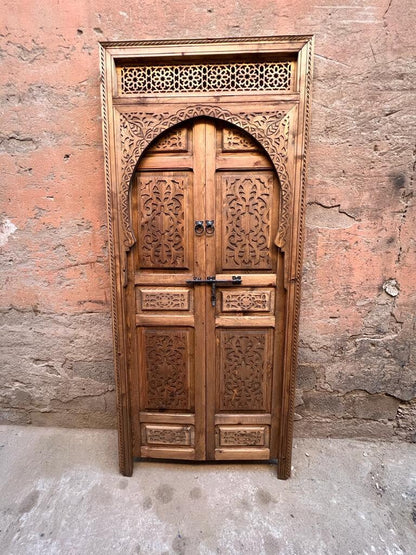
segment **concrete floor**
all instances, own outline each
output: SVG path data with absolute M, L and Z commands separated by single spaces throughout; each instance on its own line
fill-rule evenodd
M 82 430 L 0 426 L 0 515 L 0 555 L 41 554 L 267 554 L 416 554 L 416 445 L 400 443 L 373 443 L 349 440 L 308 439 L 295 441 L 293 478 L 285 482 L 276 480 L 275 466 L 256 464 L 202 464 L 136 463 L 134 477 L 126 479 L 117 473 L 116 432 L 104 430 Z

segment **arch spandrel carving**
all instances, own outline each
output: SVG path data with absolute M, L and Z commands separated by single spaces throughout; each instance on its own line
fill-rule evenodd
M 276 170 L 279 179 L 281 190 L 280 220 L 275 242 L 278 247 L 285 249 L 290 217 L 291 185 L 288 164 L 289 132 L 291 115 L 289 111 L 278 110 L 274 111 L 233 113 L 217 106 L 205 105 L 199 105 L 181 109 L 175 113 L 125 112 L 120 114 L 121 164 L 120 202 L 125 249 L 129 250 L 136 242 L 131 223 L 130 204 L 130 191 L 132 177 L 136 166 L 140 158 L 149 144 L 162 133 L 172 127 L 187 120 L 203 116 L 222 120 L 232 124 L 242 129 L 254 137 L 263 147 L 268 154 Z

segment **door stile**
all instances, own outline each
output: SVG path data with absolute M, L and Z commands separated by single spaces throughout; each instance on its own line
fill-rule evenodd
M 275 312 L 275 328 L 273 366 L 272 387 L 272 402 L 271 425 L 270 448 L 270 457 L 274 459 L 278 458 L 279 448 L 279 437 L 281 421 L 281 410 L 282 392 L 284 369 L 283 355 L 285 348 L 285 319 L 286 291 L 284 287 L 284 255 L 279 250 L 277 258 L 276 279 Z
M 139 388 L 134 386 L 138 381 L 136 366 L 139 359 L 139 352 L 140 346 L 137 339 L 137 332 L 136 315 L 135 310 L 126 310 L 127 334 L 127 346 L 126 355 L 128 370 L 129 389 L 131 401 L 130 410 L 130 414 L 133 436 L 132 440 L 133 448 L 133 457 L 140 457 L 141 438 L 140 421 L 140 401 Z M 125 302 L 127 307 L 135 306 L 135 263 L 137 242 L 132 248 L 127 255 L 127 270 L 129 278 L 123 284 L 125 292 Z M 137 202 L 135 197 L 132 201 L 133 212 L 137 214 Z
M 206 347 L 205 339 L 206 327 L 206 307 L 205 303 L 206 293 L 206 287 L 196 287 L 194 289 L 195 308 L 194 315 L 195 345 L 196 345 L 194 365 L 195 379 L 195 460 L 202 460 L 206 459 L 206 442 L 205 438 L 206 420 Z M 195 220 L 206 220 L 206 206 L 207 186 L 206 182 L 207 166 L 205 153 L 206 137 L 206 130 L 204 122 L 198 121 L 194 125 L 193 134 L 194 140 L 193 144 L 194 160 L 194 185 L 195 189 L 194 202 L 194 214 Z M 205 241 L 204 235 L 194 235 L 195 250 L 194 257 L 194 276 L 205 279 L 206 258 Z
M 212 306 L 211 299 L 211 288 L 206 286 L 205 291 L 206 321 L 206 350 L 207 408 L 206 442 L 207 446 L 207 460 L 215 460 L 215 412 L 216 398 L 215 400 L 216 388 L 215 384 L 216 376 L 216 346 L 215 307 Z M 214 220 L 214 226 L 216 222 L 216 126 L 212 122 L 207 122 L 205 126 L 206 148 L 205 152 L 206 164 L 206 220 Z M 214 276 L 216 273 L 216 241 L 215 232 L 211 235 L 205 235 L 206 253 L 206 270 L 207 276 Z

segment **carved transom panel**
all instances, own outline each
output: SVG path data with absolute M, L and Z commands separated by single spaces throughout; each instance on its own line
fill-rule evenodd
M 291 62 L 267 62 L 265 63 L 239 63 L 217 64 L 213 63 L 188 65 L 184 64 L 170 65 L 122 67 L 118 69 L 119 77 L 119 94 L 124 95 L 153 93 L 190 92 L 264 91 L 286 91 L 291 89 L 292 66 Z

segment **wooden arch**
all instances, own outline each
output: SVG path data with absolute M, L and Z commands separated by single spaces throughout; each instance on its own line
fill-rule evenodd
M 120 198 L 125 249 L 129 250 L 135 243 L 134 233 L 131 225 L 130 206 L 130 194 L 132 178 L 141 157 L 151 142 L 168 129 L 179 124 L 198 117 L 208 117 L 221 120 L 234 125 L 251 135 L 259 142 L 271 159 L 278 177 L 281 189 L 280 202 L 280 220 L 275 242 L 277 246 L 284 250 L 290 218 L 291 185 L 288 166 L 288 150 L 290 119 L 290 112 L 280 111 L 258 114 L 235 114 L 218 106 L 204 105 L 199 105 L 186 108 L 164 118 L 156 118 L 154 114 L 139 112 L 131 112 L 121 115 L 120 122 L 120 133 L 122 148 L 122 162 L 120 192 Z

